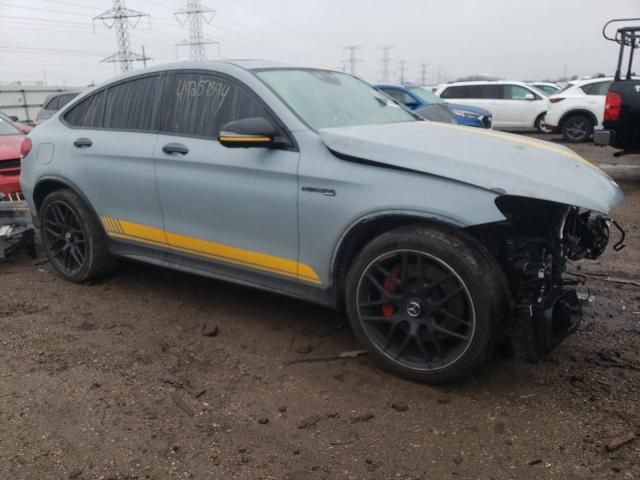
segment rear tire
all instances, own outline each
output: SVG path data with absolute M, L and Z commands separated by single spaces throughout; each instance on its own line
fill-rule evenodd
M 40 208 L 40 223 L 43 247 L 49 260 L 58 273 L 67 280 L 78 283 L 93 279 L 106 274 L 113 270 L 115 263 L 113 256 L 108 252 L 106 235 L 96 216 L 76 193 L 67 189 L 63 189 L 52 192 L 46 196 Z
M 374 360 L 384 368 L 398 375 L 415 381 L 436 384 L 451 382 L 470 375 L 491 352 L 505 331 L 505 301 L 502 274 L 490 258 L 490 254 L 479 250 L 482 246 L 460 234 L 440 227 L 425 227 L 415 226 L 392 231 L 377 238 L 367 245 L 355 259 L 347 275 L 345 300 L 347 313 L 356 336 L 368 350 Z
M 594 128 L 594 124 L 590 117 L 584 114 L 572 114 L 563 121 L 562 128 L 562 135 L 565 140 L 571 143 L 579 143 L 586 142 L 592 135 Z

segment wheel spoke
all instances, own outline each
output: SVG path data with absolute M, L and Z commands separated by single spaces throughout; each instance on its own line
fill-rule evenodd
M 380 300 L 371 301 L 367 301 L 359 304 L 359 307 L 364 308 L 366 308 L 380 306 L 390 303 L 387 299 L 378 299 Z
M 383 349 L 387 351 L 391 345 L 392 340 L 397 330 L 397 329 L 402 322 L 400 321 L 396 321 L 396 322 L 392 324 L 387 334 L 385 345 Z
M 394 321 L 394 317 L 376 316 L 364 316 L 362 317 L 361 317 L 363 321 L 368 322 L 386 323 L 390 323 Z
M 71 256 L 72 256 L 78 267 L 80 267 L 83 263 L 83 259 L 79 250 L 77 246 L 72 246 L 70 249 Z
M 54 230 L 54 229 L 48 226 L 44 226 L 45 230 L 46 231 L 53 236 L 56 240 L 60 238 L 64 237 L 64 232 Z
M 366 276 L 369 280 L 376 288 L 379 292 L 387 298 L 390 299 L 398 299 L 401 297 L 394 295 L 393 295 L 386 290 L 371 273 L 367 272 Z
M 439 309 L 435 312 L 442 315 L 451 320 L 456 321 L 466 326 L 471 326 L 471 323 L 464 319 L 447 311 L 443 309 Z
M 406 284 L 408 280 L 408 252 L 403 252 L 402 255 L 401 265 L 400 272 L 400 282 L 402 286 L 406 286 Z
M 432 362 L 432 358 L 431 357 L 428 353 L 425 347 L 424 342 L 421 335 L 421 329 L 417 331 L 415 342 L 417 345 L 420 352 L 424 358 L 428 363 Z
M 441 326 L 434 323 L 433 325 L 433 329 L 437 331 L 447 335 L 453 337 L 463 340 L 468 340 L 468 337 L 457 332 L 446 328 Z
M 440 299 L 435 303 L 432 306 L 432 308 L 437 309 L 447 304 L 454 298 L 458 295 L 463 292 L 463 287 L 459 287 L 454 290 L 441 299 Z
M 401 286 L 401 284 L 400 280 L 395 277 L 392 273 L 383 267 L 378 263 L 377 263 L 373 265 L 385 278 L 391 280 L 397 287 Z
M 431 290 L 439 286 L 443 283 L 452 278 L 454 277 L 450 274 L 448 274 L 438 280 L 437 280 L 426 285 L 426 290 Z
M 401 344 L 398 348 L 398 350 L 395 355 L 396 359 L 400 358 L 400 357 L 404 351 L 414 339 L 413 335 L 409 334 L 407 334 L 407 335 Z

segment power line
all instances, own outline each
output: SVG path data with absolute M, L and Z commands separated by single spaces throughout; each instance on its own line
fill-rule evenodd
M 348 57 L 345 61 L 349 66 L 349 73 L 352 75 L 356 75 L 356 67 L 355 69 L 357 63 L 362 62 L 363 59 L 357 58 L 357 52 L 363 48 L 360 46 L 354 45 L 350 45 L 343 48 L 348 51 Z
M 419 86 L 423 86 L 427 84 L 427 78 L 426 80 L 427 74 L 427 68 L 429 64 L 425 63 L 422 63 L 421 66 L 420 75 L 418 81 Z
M 150 59 L 144 55 L 132 52 L 130 48 L 129 27 L 135 28 L 142 17 L 148 17 L 149 15 L 138 11 L 129 9 L 125 7 L 124 0 L 113 0 L 113 4 L 112 8 L 95 17 L 93 21 L 100 20 L 108 29 L 115 28 L 118 46 L 119 51 L 105 58 L 100 62 L 115 62 L 120 63 L 122 72 L 126 72 L 130 70 L 134 61 L 141 61 L 145 62 Z
M 389 67 L 390 61 L 390 51 L 395 47 L 392 45 L 384 45 L 379 47 L 382 51 L 382 57 L 381 61 L 382 65 L 382 82 L 388 83 L 390 80 L 390 72 Z
M 190 46 L 190 56 L 191 60 L 198 61 L 206 60 L 206 51 L 205 46 L 214 44 L 218 45 L 218 57 L 219 55 L 219 42 L 204 38 L 203 27 L 204 23 L 210 24 L 215 14 L 215 10 L 203 7 L 200 0 L 188 0 L 187 5 L 175 13 L 176 20 L 182 25 L 189 24 L 189 40 L 176 44 L 176 48 L 179 46 Z

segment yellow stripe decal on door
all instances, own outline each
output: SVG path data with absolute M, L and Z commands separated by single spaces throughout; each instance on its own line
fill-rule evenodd
M 113 237 L 154 246 L 168 248 L 181 252 L 244 267 L 267 272 L 291 278 L 297 278 L 306 282 L 321 285 L 321 282 L 316 272 L 309 266 L 290 260 L 207 241 L 169 232 L 123 220 L 100 217 L 109 235 Z

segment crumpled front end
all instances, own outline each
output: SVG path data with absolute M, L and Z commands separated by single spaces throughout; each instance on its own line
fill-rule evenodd
M 595 259 L 602 255 L 609 244 L 612 226 L 620 236 L 613 248 L 617 250 L 624 248 L 624 232 L 618 224 L 606 215 L 556 203 L 520 197 L 503 196 L 496 199 L 496 204 L 508 221 L 468 229 L 495 255 L 507 278 L 512 302 L 511 306 L 512 314 L 509 335 L 517 353 L 526 360 L 535 362 L 558 345 L 566 336 L 576 331 L 583 317 L 582 308 L 583 299 L 576 290 L 580 283 L 579 277 L 567 273 L 567 262 L 585 259 Z

